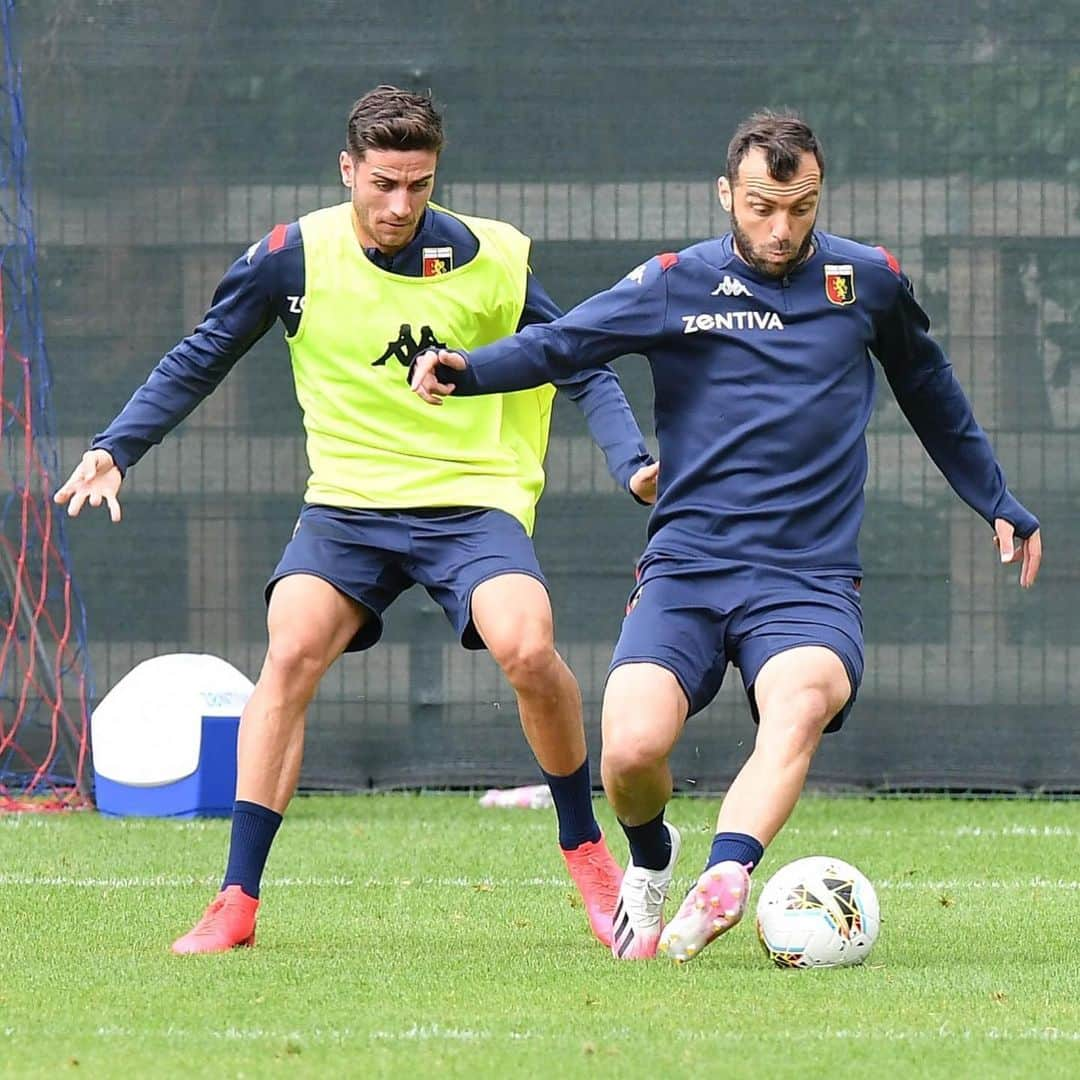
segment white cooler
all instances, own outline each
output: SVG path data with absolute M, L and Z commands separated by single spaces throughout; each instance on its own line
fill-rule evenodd
M 142 662 L 117 683 L 91 715 L 91 737 L 97 809 L 104 814 L 183 817 L 231 815 L 235 795 L 237 734 L 241 712 L 254 688 L 250 680 L 227 662 L 213 655 L 181 653 L 161 656 Z

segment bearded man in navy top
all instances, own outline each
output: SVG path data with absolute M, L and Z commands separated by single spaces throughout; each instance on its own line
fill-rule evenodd
M 824 173 L 822 150 L 810 128 L 793 114 L 757 113 L 739 126 L 730 144 L 718 196 L 731 217 L 731 233 L 652 260 L 548 325 L 534 325 L 468 356 L 440 349 L 417 359 L 411 385 L 427 401 L 453 409 L 457 396 L 532 388 L 631 352 L 647 355 L 653 376 L 660 469 L 657 501 L 604 694 L 602 769 L 605 790 L 629 841 L 630 859 L 615 912 L 612 950 L 626 960 L 662 954 L 684 962 L 740 920 L 750 896 L 749 875 L 794 808 L 823 732 L 839 730 L 852 706 L 864 671 L 858 541 L 867 471 L 865 432 L 873 407 L 876 356 L 900 406 L 931 457 L 960 497 L 987 521 L 1003 563 L 1020 562 L 1020 586 L 1033 585 L 1042 559 L 1038 520 L 1010 493 L 995 455 L 893 255 L 814 229 Z M 680 845 L 679 833 L 663 816 L 673 786 L 667 761 L 687 718 L 713 700 L 729 662 L 739 668 L 758 727 L 754 749 L 724 797 L 707 867 L 670 923 L 663 927 L 663 908 Z

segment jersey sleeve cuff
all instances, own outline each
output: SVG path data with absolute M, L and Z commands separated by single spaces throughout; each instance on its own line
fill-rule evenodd
M 623 489 L 628 492 L 635 502 L 642 506 L 649 507 L 654 505 L 639 498 L 630 487 L 630 482 L 637 471 L 655 463 L 655 459 L 650 454 L 644 454 L 636 457 L 620 469 L 620 474 L 617 479 Z
M 126 455 L 109 440 L 99 435 L 91 441 L 89 449 L 94 450 L 103 450 L 109 453 L 122 477 L 126 476 L 126 472 L 135 461 Z
M 1038 518 L 1029 511 L 1006 489 L 993 514 L 993 518 L 1002 518 L 1013 526 L 1016 535 L 1022 539 L 1026 539 L 1041 527 Z

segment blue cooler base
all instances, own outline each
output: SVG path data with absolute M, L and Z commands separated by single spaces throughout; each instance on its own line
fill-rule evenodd
M 100 813 L 110 816 L 200 817 L 205 816 L 230 816 L 233 808 L 237 775 L 236 754 L 239 717 L 202 717 L 199 761 L 194 773 L 172 783 L 148 786 L 127 784 L 95 774 L 95 802 Z

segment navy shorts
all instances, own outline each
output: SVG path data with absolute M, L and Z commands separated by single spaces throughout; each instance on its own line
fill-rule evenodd
M 520 523 L 505 511 L 459 507 L 405 511 L 348 509 L 308 504 L 303 507 L 295 531 L 264 591 L 267 602 L 277 581 L 292 574 L 309 574 L 322 578 L 373 613 L 345 650 L 356 651 L 372 647 L 383 634 L 383 613 L 400 594 L 414 584 L 420 584 L 443 609 L 466 649 L 484 649 L 484 644 L 471 620 L 471 599 L 474 588 L 490 578 L 509 573 L 528 574 L 546 586 L 531 540 Z
M 860 580 L 849 575 L 811 574 L 738 563 L 690 566 L 681 560 L 652 556 L 643 564 L 638 584 L 631 594 L 610 669 L 626 663 L 652 662 L 671 670 L 688 698 L 691 715 L 706 707 L 719 691 L 729 662 L 739 667 L 756 722 L 759 717 L 752 689 L 759 670 L 772 656 L 797 646 L 820 645 L 833 650 L 844 664 L 853 691 L 850 698 L 825 731 L 839 730 L 854 703 L 864 667 Z

